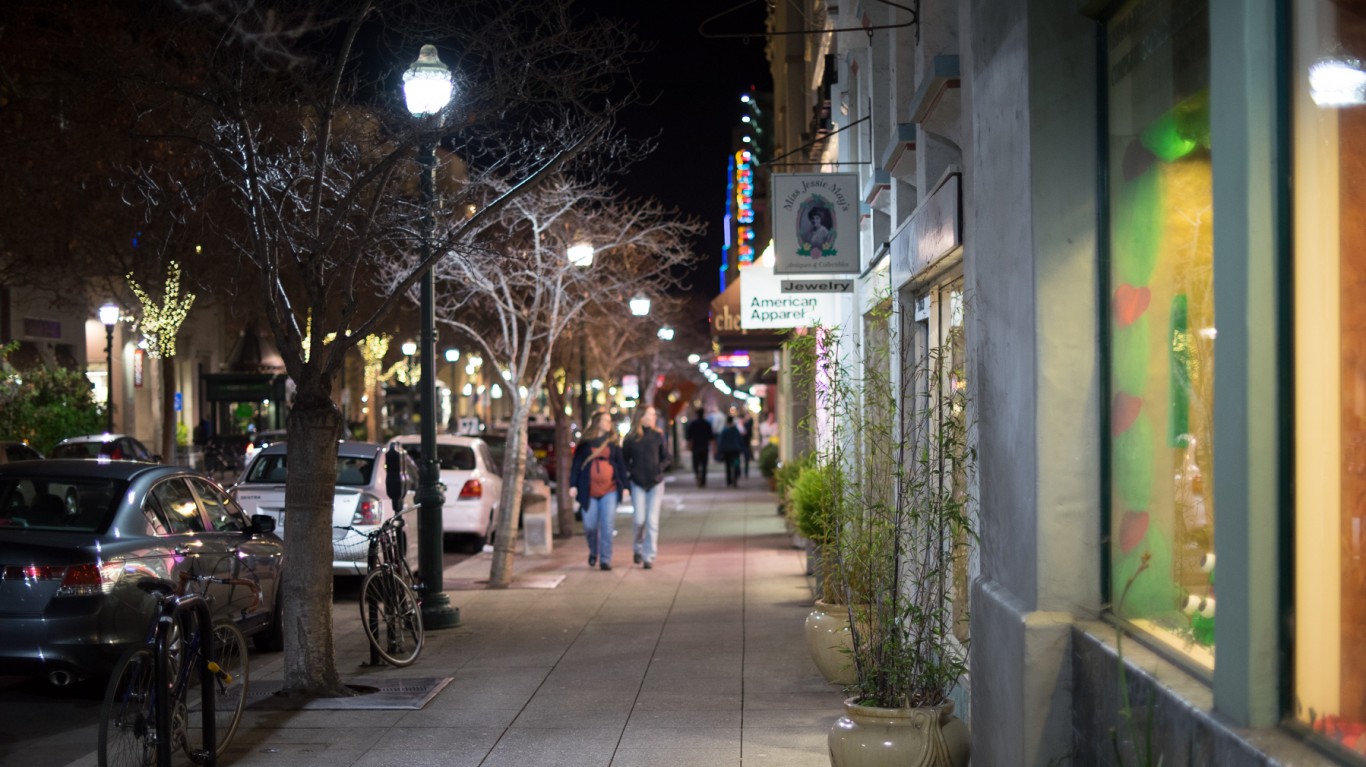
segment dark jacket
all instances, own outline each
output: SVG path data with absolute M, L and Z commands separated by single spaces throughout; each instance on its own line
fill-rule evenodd
M 686 437 L 693 452 L 707 452 L 715 435 L 710 423 L 704 418 L 695 418 L 687 424 Z
M 586 508 L 591 500 L 591 472 L 584 465 L 590 452 L 605 441 L 605 436 L 590 441 L 581 441 L 575 448 L 572 459 L 570 482 L 577 490 L 577 498 L 580 506 Z M 614 470 L 614 483 L 619 494 L 627 489 L 628 475 L 621 446 L 614 444 L 609 449 L 608 458 Z
M 729 424 L 722 429 L 718 440 L 717 451 L 723 454 L 730 453 L 741 453 L 744 449 L 744 442 L 740 430 L 733 424 Z
M 666 442 L 662 433 L 655 429 L 648 429 L 638 438 L 634 432 L 628 436 L 623 445 L 622 450 L 631 481 L 637 485 L 648 489 L 664 481 L 664 473 L 670 465 L 670 458 Z

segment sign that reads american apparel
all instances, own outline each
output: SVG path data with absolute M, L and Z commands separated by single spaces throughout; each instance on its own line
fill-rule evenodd
M 831 293 L 797 294 L 783 292 L 780 278 L 771 270 L 757 263 L 745 269 L 740 280 L 741 322 L 744 329 L 787 329 L 813 326 L 819 324 L 827 326 L 838 324 L 839 296 Z
M 825 174 L 772 174 L 772 198 L 777 203 L 772 222 L 776 262 L 773 271 L 778 274 L 857 274 L 859 267 L 859 195 L 857 174 L 829 173 Z

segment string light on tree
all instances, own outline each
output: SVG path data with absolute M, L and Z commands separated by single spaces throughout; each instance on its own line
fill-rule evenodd
M 148 353 L 155 358 L 170 358 L 176 355 L 176 335 L 196 298 L 193 293 L 185 293 L 182 298 L 180 291 L 181 271 L 178 262 L 172 260 L 169 264 L 162 301 L 156 301 L 136 282 L 131 271 L 125 276 L 131 290 L 142 307 L 142 316 L 133 321 L 134 328 L 148 340 Z M 196 252 L 200 252 L 200 247 L 196 245 Z

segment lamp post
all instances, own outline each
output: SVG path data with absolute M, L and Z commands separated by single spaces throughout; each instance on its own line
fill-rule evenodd
M 439 482 L 439 465 L 436 458 L 435 375 L 435 334 L 434 281 L 431 266 L 423 270 L 420 304 L 421 322 L 420 346 L 421 443 L 420 482 L 414 498 L 419 505 L 419 563 L 423 584 L 422 616 L 425 629 L 441 629 L 460 625 L 460 615 L 444 592 L 442 554 L 444 494 Z M 416 119 L 432 116 L 440 124 L 439 114 L 449 103 L 453 88 L 450 70 L 441 62 L 434 45 L 423 45 L 417 59 L 403 76 L 406 104 Z M 431 258 L 431 239 L 434 227 L 435 146 L 433 141 L 424 141 L 419 148 L 421 224 L 421 258 L 424 263 Z
M 588 395 L 586 365 L 586 331 L 580 334 L 579 352 L 580 372 L 580 428 L 586 429 L 588 416 Z M 585 270 L 592 265 L 595 253 L 594 247 L 590 243 L 584 242 L 578 242 L 570 247 L 567 252 L 568 260 L 575 266 Z
M 107 371 L 106 378 L 107 386 L 106 409 L 106 432 L 113 433 L 113 398 L 112 349 L 114 328 L 118 321 L 120 313 L 119 306 L 111 302 L 101 306 L 98 311 L 98 316 L 106 331 L 106 355 Z

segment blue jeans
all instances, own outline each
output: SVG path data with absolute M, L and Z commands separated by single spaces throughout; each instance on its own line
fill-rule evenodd
M 643 562 L 653 562 L 656 556 L 660 513 L 665 483 L 660 482 L 647 489 L 633 482 L 630 491 L 633 510 L 633 541 L 634 553 L 639 554 Z
M 618 491 L 613 491 L 599 498 L 591 498 L 583 510 L 583 527 L 589 550 L 589 555 L 597 558 L 600 564 L 610 564 L 612 556 L 612 540 L 614 528 L 614 516 L 618 501 Z

